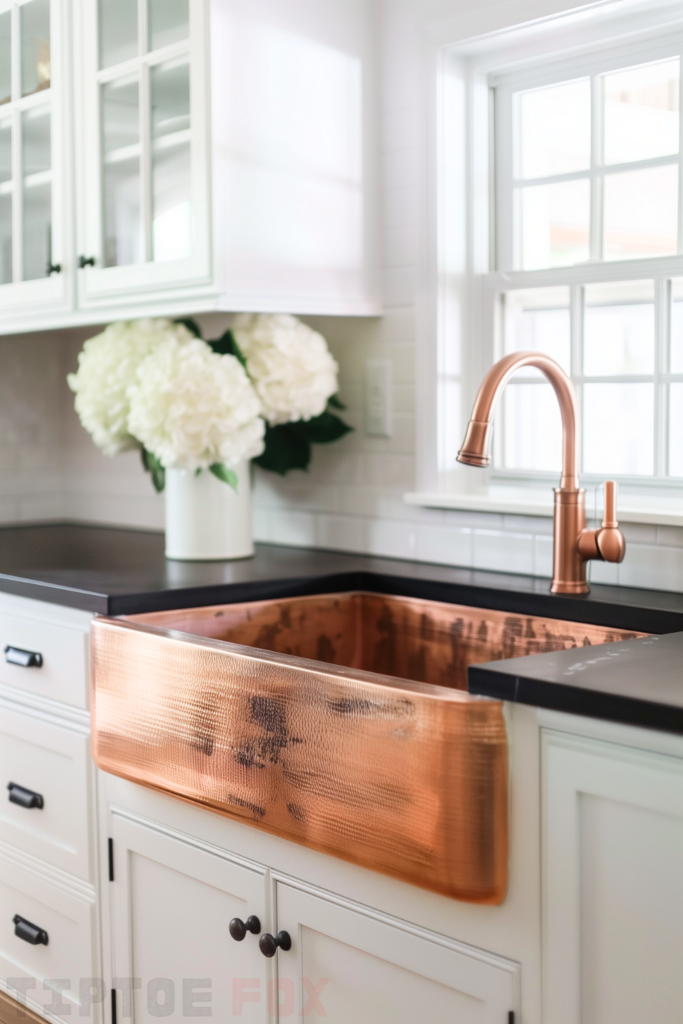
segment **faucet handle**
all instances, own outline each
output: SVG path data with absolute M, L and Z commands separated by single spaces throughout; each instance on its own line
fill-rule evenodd
M 617 494 L 618 486 L 615 481 L 607 480 L 604 484 L 604 511 L 602 525 L 602 529 L 618 528 L 617 509 Z
M 604 485 L 604 511 L 601 529 L 597 531 L 596 536 L 597 547 L 602 559 L 608 562 L 620 563 L 625 556 L 626 544 L 622 533 L 618 526 L 617 511 L 617 485 L 615 481 L 606 481 Z

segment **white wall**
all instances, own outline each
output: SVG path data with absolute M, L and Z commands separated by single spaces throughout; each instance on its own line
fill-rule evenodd
M 415 487 L 415 423 L 416 309 L 420 299 L 420 161 L 423 155 L 420 47 L 426 19 L 472 18 L 472 0 L 382 0 L 381 136 L 382 228 L 386 314 L 380 319 L 306 318 L 325 335 L 340 366 L 341 395 L 355 433 L 328 448 L 317 446 L 310 473 L 294 472 L 284 479 L 257 472 L 255 500 L 256 539 L 287 544 L 306 545 L 511 572 L 550 576 L 552 521 L 542 518 L 420 509 L 403 504 L 402 495 Z M 29 336 L 0 340 L 0 423 L 4 429 L 0 455 L 0 518 L 3 522 L 59 517 L 161 529 L 164 503 L 154 493 L 134 453 L 107 460 L 95 448 L 77 421 L 63 375 L 74 367 L 82 339 L 95 332 L 81 331 L 49 336 Z M 592 580 L 671 590 L 683 590 L 683 528 L 625 525 L 628 550 L 623 566 L 591 565 Z M 365 361 L 370 358 L 389 358 L 393 365 L 394 432 L 390 440 L 364 436 L 362 410 Z M 488 13 L 489 28 L 573 6 L 565 0 L 479 0 L 475 11 Z M 205 336 L 217 336 L 227 322 L 227 317 L 201 317 Z

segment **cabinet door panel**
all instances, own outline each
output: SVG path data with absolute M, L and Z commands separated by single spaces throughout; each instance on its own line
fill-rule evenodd
M 68 122 L 66 76 L 69 63 L 68 14 L 64 0 L 10 0 L 10 10 L 0 15 L 0 217 L 0 309 L 3 333 L 10 332 L 14 323 L 43 322 L 50 315 L 71 308 L 70 209 L 66 170 L 68 150 L 63 133 Z
M 118 989 L 119 1007 L 124 1016 L 131 1011 L 136 1024 L 153 1021 L 158 1017 L 212 1016 L 224 1022 L 236 1016 L 255 1024 L 265 1022 L 266 961 L 258 949 L 258 935 L 248 934 L 241 943 L 229 937 L 229 921 L 236 916 L 244 921 L 253 913 L 267 928 L 264 873 L 238 865 L 217 854 L 115 815 L 113 820 L 114 872 L 112 917 L 114 933 L 113 986 Z
M 422 1024 L 426 1020 L 457 1024 L 507 1024 L 509 1012 L 517 1010 L 518 990 L 518 965 L 444 939 L 373 917 L 358 908 L 346 907 L 280 883 L 277 887 L 278 928 L 285 928 L 293 938 L 290 952 L 278 951 L 278 998 L 281 1016 L 325 1016 L 335 1024 Z
M 168 289 L 208 289 L 211 283 L 208 108 L 209 104 L 206 44 L 208 26 L 207 0 L 165 0 L 161 3 L 80 0 L 78 25 L 81 81 L 77 96 L 84 128 L 79 142 L 82 185 L 79 210 L 79 249 L 89 262 L 78 271 L 79 301 L 82 306 L 116 306 L 168 299 Z
M 660 1024 L 678 1024 L 683 1016 L 683 871 L 683 760 L 549 731 L 543 733 L 544 765 L 544 882 L 545 1018 L 555 1024 L 638 1024 L 653 1020 Z

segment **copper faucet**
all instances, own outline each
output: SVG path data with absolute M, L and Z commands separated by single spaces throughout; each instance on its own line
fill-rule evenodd
M 616 508 L 617 484 L 608 480 L 604 486 L 604 516 L 601 528 L 597 530 L 586 530 L 585 490 L 580 488 L 576 467 L 576 398 L 571 380 L 554 360 L 540 353 L 525 351 L 506 356 L 494 365 L 484 379 L 477 395 L 462 447 L 457 456 L 459 462 L 470 465 L 484 467 L 490 464 L 489 447 L 494 409 L 498 399 L 512 375 L 523 366 L 532 366 L 541 371 L 554 389 L 560 406 L 563 434 L 562 474 L 559 488 L 554 489 L 554 546 L 552 592 L 560 594 L 583 594 L 589 591 L 586 575 L 586 562 L 592 559 L 618 563 L 623 560 L 626 547 L 623 535 L 618 527 Z

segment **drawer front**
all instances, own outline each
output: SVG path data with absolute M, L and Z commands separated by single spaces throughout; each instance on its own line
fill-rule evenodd
M 101 1004 L 86 1008 L 87 994 L 92 991 L 89 983 L 98 976 L 93 940 L 94 932 L 94 901 L 86 897 L 73 894 L 24 870 L 15 863 L 0 857 L 0 980 L 8 992 L 18 998 L 24 991 L 28 1007 L 39 1012 L 43 1009 L 68 1020 L 79 1013 L 79 1007 L 87 1010 L 91 1020 L 99 1020 Z M 48 942 L 33 944 L 15 934 L 17 928 L 30 938 L 39 932 Z
M 76 707 L 86 708 L 88 703 L 87 680 L 88 636 L 87 631 L 36 617 L 10 613 L 0 608 L 0 683 Z M 39 655 L 39 664 L 24 665 L 16 662 L 25 661 L 24 652 Z
M 90 758 L 88 736 L 0 707 L 0 840 L 86 881 L 92 878 L 88 823 Z

